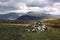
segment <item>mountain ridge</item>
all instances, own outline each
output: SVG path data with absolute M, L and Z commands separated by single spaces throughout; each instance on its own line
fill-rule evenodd
M 15 20 L 40 20 L 45 18 L 51 15 L 49 14 L 42 13 L 36 12 L 37 13 L 33 12 L 28 12 L 27 14 L 23 15 Z
M 4 14 L 0 14 L 0 19 L 5 19 L 14 20 L 23 15 L 25 14 L 23 12 L 22 14 L 20 13 L 10 12 L 12 13 Z

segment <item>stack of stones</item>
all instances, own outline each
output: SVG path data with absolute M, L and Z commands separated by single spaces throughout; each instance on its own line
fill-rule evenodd
M 33 31 L 37 32 L 40 31 L 38 32 L 42 31 L 46 31 L 47 29 L 46 25 L 45 24 L 41 24 L 43 23 L 39 21 L 33 25 L 29 25 L 26 30 L 30 32 L 30 31 L 35 32 Z

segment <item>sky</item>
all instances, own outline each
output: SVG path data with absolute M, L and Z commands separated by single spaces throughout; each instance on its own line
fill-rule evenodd
M 59 15 L 60 13 L 60 0 L 0 0 L 0 14 L 5 14 L 11 12 L 26 13 L 30 11 L 34 11 L 44 13 L 54 14 Z

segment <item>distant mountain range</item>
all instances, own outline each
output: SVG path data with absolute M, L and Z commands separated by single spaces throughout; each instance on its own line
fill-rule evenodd
M 16 19 L 19 20 L 38 20 L 46 18 L 51 15 L 49 14 L 48 14 L 37 12 L 28 12 L 28 13 Z
M 49 16 L 52 16 L 49 14 L 43 13 L 30 11 L 31 12 L 25 13 L 27 14 L 23 13 L 16 13 L 14 12 L 6 14 L 0 14 L 0 19 L 4 19 L 15 20 L 38 20 L 46 18 Z
M 0 19 L 4 19 L 15 20 L 19 17 L 25 14 L 23 13 L 19 13 L 11 12 L 13 13 L 4 14 L 0 14 Z

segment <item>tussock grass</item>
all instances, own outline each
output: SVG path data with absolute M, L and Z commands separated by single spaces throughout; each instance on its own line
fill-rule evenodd
M 27 28 L 23 26 L 19 26 L 9 25 L 0 25 L 0 40 L 60 40 L 60 34 L 55 32 L 49 31 L 48 30 L 43 32 L 27 32 L 25 29 Z

